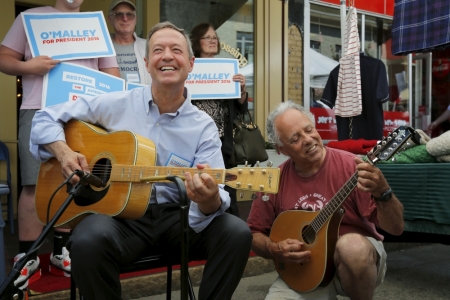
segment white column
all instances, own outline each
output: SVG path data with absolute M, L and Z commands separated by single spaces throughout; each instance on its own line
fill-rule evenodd
M 310 108 L 311 97 L 310 88 L 310 64 L 309 60 L 310 42 L 310 5 L 309 0 L 304 1 L 304 28 L 303 51 L 303 74 L 304 82 L 303 87 L 304 85 L 303 96 L 303 105 L 308 111 Z
M 344 51 L 345 40 L 346 24 L 346 0 L 341 0 L 340 3 L 340 12 L 341 20 L 340 18 L 341 28 L 341 40 L 342 50 Z

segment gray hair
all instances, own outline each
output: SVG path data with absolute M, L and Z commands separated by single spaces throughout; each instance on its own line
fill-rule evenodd
M 147 59 L 149 58 L 148 53 L 149 55 L 149 41 L 153 34 L 159 30 L 167 28 L 175 30 L 183 35 L 186 41 L 188 49 L 189 57 L 189 59 L 193 57 L 194 55 L 192 48 L 192 45 L 190 39 L 188 35 L 185 31 L 184 29 L 179 28 L 172 23 L 168 21 L 164 21 L 166 22 L 161 22 L 153 26 L 151 30 L 149 32 L 147 38 L 146 48 L 145 51 L 145 55 Z
M 290 101 L 280 103 L 269 115 L 267 119 L 266 125 L 266 129 L 268 136 L 268 141 L 274 145 L 283 146 L 278 133 L 274 125 L 276 118 L 280 115 L 291 109 L 294 109 L 299 111 L 305 115 L 315 124 L 315 118 L 313 114 L 302 106 L 289 100 Z

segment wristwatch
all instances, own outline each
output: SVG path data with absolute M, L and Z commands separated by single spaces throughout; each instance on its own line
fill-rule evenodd
M 380 198 L 374 197 L 375 201 L 380 202 L 386 202 L 390 200 L 392 196 L 392 192 L 393 193 L 391 188 L 390 187 L 387 191 L 382 194 Z

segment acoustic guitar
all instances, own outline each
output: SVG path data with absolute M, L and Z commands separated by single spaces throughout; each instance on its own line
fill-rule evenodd
M 149 203 L 152 184 L 147 178 L 154 176 L 183 176 L 186 171 L 199 174 L 204 173 L 210 174 L 218 184 L 225 184 L 236 189 L 267 193 L 278 193 L 280 169 L 267 167 L 238 167 L 231 169 L 203 169 L 175 167 L 155 166 L 156 156 L 156 147 L 151 140 L 129 131 L 108 132 L 102 128 L 77 120 L 71 120 L 66 124 L 64 129 L 68 146 L 73 150 L 86 156 L 92 174 L 102 179 L 106 186 L 100 188 L 90 185 L 85 186 L 80 194 L 70 204 L 56 223 L 54 227 L 73 228 L 83 218 L 92 213 L 99 213 L 120 218 L 131 219 L 139 219 L 145 212 Z M 53 158 L 41 164 L 36 187 L 36 209 L 39 220 L 44 224 L 52 218 L 68 197 L 69 185 L 61 189 L 55 194 L 50 207 L 48 207 L 51 196 L 64 181 L 60 162 Z M 50 213 L 47 219 L 47 209 Z
M 270 235 L 270 239 L 275 242 L 279 242 L 289 238 L 298 240 L 304 243 L 304 249 L 311 251 L 310 262 L 302 264 L 285 264 L 277 260 L 273 261 L 277 272 L 290 288 L 298 292 L 309 292 L 320 286 L 327 286 L 333 278 L 335 273 L 335 268 L 333 258 L 339 231 L 339 227 L 345 211 L 340 207 L 357 185 L 358 176 L 356 172 L 333 197 L 321 211 L 288 210 L 282 213 L 277 217 L 273 224 Z M 367 161 L 373 164 L 390 159 L 395 153 L 402 149 L 403 144 L 411 137 L 416 143 L 419 137 L 412 127 L 401 126 L 378 143 L 367 155 Z

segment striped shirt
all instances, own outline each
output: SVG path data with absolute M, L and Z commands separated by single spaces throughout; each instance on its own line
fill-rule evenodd
M 335 105 L 335 114 L 342 117 L 350 117 L 360 115 L 362 110 L 361 82 L 360 67 L 360 59 L 359 55 L 360 49 L 360 42 L 359 40 L 357 22 L 358 22 L 356 8 L 350 7 L 346 22 L 346 29 L 344 51 L 344 55 L 340 60 L 340 68 L 338 80 L 336 104 Z

